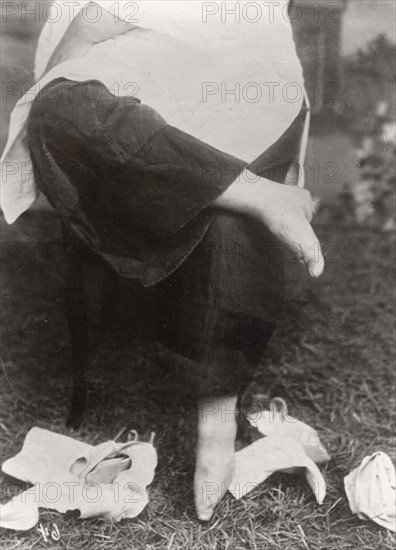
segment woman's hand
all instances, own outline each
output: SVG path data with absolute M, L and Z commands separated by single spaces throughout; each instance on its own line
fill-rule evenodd
M 215 206 L 226 209 L 247 214 L 261 221 L 284 245 L 293 250 L 300 262 L 305 265 L 312 277 L 318 277 L 322 274 L 324 267 L 324 260 L 319 242 L 310 224 L 315 210 L 315 203 L 307 190 L 297 187 L 285 185 L 261 178 L 258 180 L 254 173 L 246 172 L 245 177 L 234 183 L 214 202 Z

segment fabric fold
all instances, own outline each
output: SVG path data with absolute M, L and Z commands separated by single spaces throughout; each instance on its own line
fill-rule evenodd
M 270 410 L 263 410 L 259 407 L 256 412 L 251 412 L 248 416 L 249 423 L 258 429 L 260 433 L 266 436 L 271 435 L 276 435 L 280 437 L 290 438 L 300 444 L 309 458 L 317 464 L 323 464 L 329 461 L 330 457 L 320 441 L 319 436 L 315 429 L 303 422 L 288 415 L 288 410 L 287 405 L 283 399 L 279 398 L 274 398 L 270 404 Z
M 131 23 L 131 30 L 111 39 L 96 44 L 81 58 L 70 59 L 45 72 L 46 65 L 70 25 L 88 0 L 78 0 L 69 14 L 68 1 L 58 0 L 51 4 L 49 18 L 39 39 L 36 57 L 36 83 L 17 103 L 11 116 L 9 135 L 1 160 L 2 184 L 1 205 L 7 222 L 12 223 L 37 199 L 38 192 L 27 145 L 27 120 L 35 99 L 48 83 L 60 78 L 85 82 L 91 80 L 101 81 L 122 102 L 126 104 L 139 100 L 159 113 L 169 125 L 217 150 L 250 164 L 279 139 L 298 116 L 306 98 L 302 68 L 297 56 L 290 22 L 285 16 L 288 0 L 273 1 L 273 18 L 269 19 L 266 6 L 254 25 L 245 17 L 223 19 L 220 13 L 203 16 L 204 2 L 154 1 L 115 3 L 99 0 L 99 20 L 104 24 L 107 16 L 112 23 L 115 17 Z M 304 159 L 306 145 L 301 145 L 299 159 Z M 137 10 L 135 19 L 131 13 L 135 6 Z
M 322 504 L 326 494 L 326 483 L 318 467 L 305 453 L 303 447 L 294 440 L 271 435 L 267 437 L 260 439 L 235 454 L 235 472 L 229 490 L 236 500 L 242 498 L 277 471 L 292 474 L 302 472 L 313 492 L 318 503 Z
M 34 527 L 39 520 L 39 508 L 47 508 L 63 513 L 72 510 L 79 510 L 82 519 L 98 516 L 118 521 L 124 518 L 133 518 L 140 514 L 149 501 L 147 487 L 152 482 L 157 464 L 157 454 L 153 444 L 137 441 L 120 444 L 110 440 L 97 446 L 92 446 L 69 437 L 38 428 L 34 428 L 27 434 L 22 450 L 16 456 L 6 461 L 2 468 L 3 472 L 25 482 L 32 483 L 33 487 L 13 498 L 10 502 L 1 506 L 0 521 L 1 527 L 18 530 L 26 530 Z
M 346 493 L 352 513 L 357 514 L 360 519 L 365 520 L 369 519 L 391 531 L 396 532 L 396 477 L 395 468 L 389 456 L 382 452 L 376 452 L 371 455 L 364 457 L 360 465 L 344 478 L 344 485 Z

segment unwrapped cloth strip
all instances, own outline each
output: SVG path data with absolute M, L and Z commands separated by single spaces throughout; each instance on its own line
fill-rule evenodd
M 326 483 L 318 467 L 306 454 L 302 446 L 290 438 L 283 438 L 273 435 L 258 440 L 236 453 L 234 475 L 229 490 L 235 499 L 240 499 L 264 481 L 271 475 L 276 472 L 295 473 L 302 472 L 313 492 L 318 503 L 322 504 L 326 494 Z
M 103 517 L 118 521 L 124 518 L 133 518 L 140 514 L 148 502 L 147 486 L 152 482 L 157 464 L 157 453 L 151 442 L 131 441 L 127 443 L 105 442 L 97 446 L 93 446 L 66 436 L 38 428 L 32 428 L 27 435 L 21 452 L 5 462 L 2 468 L 4 473 L 27 483 L 31 483 L 35 486 L 13 498 L 9 503 L 1 506 L 0 515 L 0 527 L 18 530 L 27 530 L 35 526 L 39 518 L 39 508 L 46 508 L 65 513 L 70 510 L 80 510 L 80 518 Z
M 344 484 L 351 511 L 361 519 L 365 520 L 369 519 L 381 526 L 396 533 L 396 477 L 395 468 L 389 456 L 382 452 L 377 452 L 364 458 L 359 466 L 352 471 L 349 475 L 344 478 Z

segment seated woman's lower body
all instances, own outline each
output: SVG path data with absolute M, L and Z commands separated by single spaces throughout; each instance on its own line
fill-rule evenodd
M 196 395 L 198 406 L 198 440 L 195 488 L 196 507 L 200 519 L 207 520 L 227 489 L 232 477 L 236 423 L 237 398 L 249 383 L 271 337 L 282 302 L 284 289 L 282 248 L 269 231 L 259 223 L 244 216 L 212 209 L 211 203 L 240 173 L 244 163 L 213 149 L 166 125 L 158 115 L 138 103 L 120 105 L 104 86 L 96 82 L 95 96 L 87 84 L 61 79 L 50 84 L 40 93 L 30 114 L 28 132 L 30 150 L 38 185 L 57 211 L 61 219 L 87 247 L 123 277 L 140 280 L 143 285 L 156 287 L 156 329 L 158 350 L 162 362 L 172 363 L 174 371 Z M 270 152 L 271 177 L 280 182 L 298 154 L 302 117 Z

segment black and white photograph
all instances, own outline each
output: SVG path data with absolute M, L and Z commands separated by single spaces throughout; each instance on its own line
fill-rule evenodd
M 393 550 L 396 545 L 396 358 L 395 349 L 396 117 L 396 2 L 392 0 L 226 0 L 1 0 L 1 89 L 0 166 L 1 290 L 0 547 L 5 550 Z

